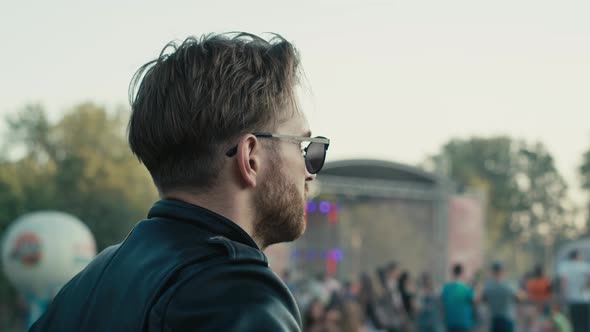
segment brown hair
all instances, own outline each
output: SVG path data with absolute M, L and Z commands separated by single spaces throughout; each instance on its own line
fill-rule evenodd
M 295 95 L 295 88 L 299 79 L 299 56 L 294 46 L 277 34 L 268 41 L 250 33 L 233 33 L 188 38 L 179 45 L 173 42 L 166 45 L 158 58 L 143 65 L 134 75 L 129 89 L 132 112 L 128 127 L 128 137 L 131 150 L 150 172 L 155 184 L 161 192 L 171 189 L 190 189 L 210 187 L 217 177 L 228 145 L 240 135 L 257 130 L 271 130 L 281 121 L 299 111 Z

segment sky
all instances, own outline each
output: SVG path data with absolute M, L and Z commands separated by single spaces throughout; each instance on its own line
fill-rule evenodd
M 88 2 L 55 0 L 51 1 L 0 1 L 0 118 L 14 112 L 27 103 L 40 102 L 54 119 L 78 102 L 91 101 L 110 107 L 127 104 L 127 86 L 137 67 L 156 57 L 167 42 L 210 32 L 246 31 L 258 34 L 274 32 L 293 42 L 300 51 L 307 82 L 303 102 L 313 133 L 332 138 L 328 160 L 351 158 L 375 158 L 410 164 L 419 164 L 451 138 L 502 135 L 542 142 L 555 157 L 557 167 L 567 180 L 575 200 L 582 200 L 577 172 L 583 152 L 590 148 L 590 1 L 499 0 L 493 1 L 461 0 L 402 1 L 346 0 L 286 1 L 257 0 L 249 1 L 121 1 L 107 0 Z

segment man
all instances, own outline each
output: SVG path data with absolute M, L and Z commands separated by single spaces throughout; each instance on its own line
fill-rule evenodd
M 464 332 L 471 331 L 475 324 L 474 319 L 474 313 L 473 309 L 475 301 L 474 292 L 463 279 L 463 266 L 460 264 L 455 264 L 452 268 L 452 280 L 444 285 L 441 294 L 441 300 L 443 309 L 445 325 L 448 332 Z
M 406 320 L 403 309 L 402 299 L 398 288 L 399 268 L 396 262 L 390 262 L 385 266 L 377 270 L 377 274 L 382 287 L 382 293 L 379 297 L 375 299 L 374 308 L 374 319 L 380 329 L 390 332 L 394 332 L 401 331 Z
M 590 298 L 588 295 L 588 284 L 590 280 L 590 265 L 582 259 L 580 252 L 576 248 L 568 254 L 568 260 L 562 263 L 558 267 L 558 275 L 560 282 L 561 295 L 567 304 L 570 317 L 574 332 L 582 331 L 586 332 L 590 331 Z
M 487 282 L 484 288 L 483 295 L 483 300 L 487 303 L 491 319 L 490 332 L 510 332 L 514 331 L 514 303 L 525 296 L 520 293 L 515 291 L 505 282 L 503 267 L 500 262 L 494 262 L 491 269 L 492 279 Z
M 167 44 L 159 58 L 141 67 L 132 80 L 131 91 L 135 93 L 128 130 L 131 149 L 149 171 L 161 197 L 150 210 L 147 219 L 139 222 L 121 244 L 107 248 L 84 270 L 63 287 L 43 317 L 32 327 L 34 331 L 301 331 L 301 318 L 293 297 L 285 285 L 269 268 L 262 250 L 271 244 L 295 240 L 305 229 L 304 208 L 308 184 L 323 165 L 330 140 L 321 137 L 311 138 L 305 118 L 297 107 L 295 88 L 298 82 L 299 62 L 297 52 L 291 44 L 278 36 L 268 41 L 254 35 L 242 33 L 237 35 L 209 35 L 199 39 L 188 38 L 180 45 Z
M 542 307 L 550 300 L 551 296 L 551 282 L 548 276 L 544 272 L 542 265 L 537 264 L 534 268 L 530 276 L 525 280 L 524 284 L 524 288 L 527 294 L 527 298 L 531 301 L 538 307 Z

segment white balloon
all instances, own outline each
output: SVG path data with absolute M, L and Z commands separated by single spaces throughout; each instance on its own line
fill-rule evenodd
M 3 269 L 8 278 L 23 295 L 40 299 L 52 299 L 62 286 L 84 268 L 96 254 L 96 246 L 94 238 L 86 225 L 76 218 L 68 214 L 55 211 L 39 211 L 21 216 L 10 225 L 5 234 L 2 245 L 2 251 Z

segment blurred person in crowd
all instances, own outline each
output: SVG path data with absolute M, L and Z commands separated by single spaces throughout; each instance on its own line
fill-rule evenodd
M 439 299 L 434 286 L 431 275 L 427 273 L 425 273 L 421 276 L 419 285 L 417 307 L 416 324 L 418 332 L 436 332 L 440 331 L 441 322 L 440 313 L 441 308 Z
M 358 304 L 356 301 L 342 298 L 338 293 L 334 293 L 329 303 L 325 306 L 321 300 L 316 298 L 311 302 L 304 315 L 305 322 L 304 327 L 304 332 L 358 332 L 365 331 L 362 324 L 363 317 Z
M 389 290 L 392 290 L 399 291 L 398 283 L 399 281 L 400 273 L 400 269 L 397 263 L 395 262 L 391 262 L 384 266 L 383 268 L 383 272 L 385 279 L 385 288 Z
M 556 332 L 550 319 L 549 310 L 545 310 L 542 308 L 538 310 L 539 307 L 535 306 L 531 309 L 538 311 L 533 314 L 529 313 L 519 318 L 521 320 L 520 324 L 516 330 L 526 332 Z
M 570 318 L 574 332 L 586 332 L 590 331 L 590 297 L 588 296 L 590 276 L 590 265 L 583 258 L 579 250 L 575 249 L 569 253 L 567 260 L 559 264 L 557 272 L 559 280 L 561 295 L 563 299 L 567 304 Z
M 388 283 L 387 268 L 385 267 L 377 267 L 375 273 L 376 271 L 377 281 L 378 279 L 380 285 L 383 289 L 387 289 L 388 287 Z
M 379 330 L 391 332 L 401 331 L 404 322 L 403 311 L 403 306 L 397 285 L 398 269 L 396 263 L 389 263 L 388 265 L 378 268 L 376 272 L 375 279 L 373 283 L 375 294 L 373 309 L 376 326 Z
M 360 305 L 355 299 L 343 296 L 338 293 L 334 293 L 327 311 L 327 318 L 328 322 L 333 323 L 338 327 L 339 331 L 346 332 L 357 332 L 365 330 L 363 325 L 364 317 Z
M 303 331 L 308 332 L 318 332 L 325 328 L 325 315 L 326 311 L 323 302 L 318 298 L 314 298 L 308 305 L 306 311 L 305 309 L 303 317 L 304 321 L 304 327 Z
M 321 332 L 342 332 L 342 320 L 345 314 L 341 310 L 341 308 L 335 304 L 331 303 L 326 309 L 324 320 L 324 324 L 322 327 Z
M 324 273 L 322 283 L 324 288 L 329 295 L 330 296 L 335 293 L 339 292 L 342 290 L 342 286 L 340 282 L 333 276 L 330 275 L 326 273 Z
M 344 280 L 340 283 L 341 287 L 339 292 L 338 293 L 339 295 L 343 297 L 347 297 L 350 293 L 352 286 L 352 281 L 348 279 L 347 279 L 345 280 Z
M 341 293 L 343 298 L 359 302 L 359 297 L 361 290 L 361 284 L 360 280 L 356 279 L 352 279 L 354 280 L 350 280 L 343 283 L 343 287 Z
M 386 281 L 385 286 L 388 305 L 391 307 L 389 314 L 391 315 L 391 330 L 396 331 L 403 330 L 405 326 L 409 326 L 409 319 L 404 308 L 404 305 L 399 283 L 401 275 L 400 268 L 396 262 L 392 261 L 384 267 Z
M 317 290 L 322 287 L 320 284 L 316 282 L 315 278 L 305 278 L 300 280 L 298 284 L 297 291 L 294 295 L 301 311 L 305 311 L 314 299 L 320 299 L 319 294 L 322 292 Z M 327 300 L 322 302 L 327 304 Z M 316 287 L 316 285 L 320 285 L 320 286 Z
M 381 292 L 379 292 L 379 283 L 368 273 L 362 273 L 360 279 L 360 288 L 358 298 L 358 302 L 362 313 L 365 318 L 364 325 L 369 331 L 375 330 L 381 327 L 381 323 L 378 317 L 376 307 L 378 298 Z
M 269 40 L 248 33 L 236 33 L 189 38 L 180 44 L 169 43 L 157 58 L 138 69 L 131 84 L 132 108 L 128 129 L 130 149 L 148 169 L 161 198 L 148 213 L 147 219 L 137 223 L 123 243 L 105 249 L 80 273 L 64 286 L 46 312 L 30 330 L 39 331 L 301 331 L 301 319 L 295 300 L 285 285 L 270 269 L 263 250 L 271 244 L 295 240 L 303 233 L 306 225 L 304 213 L 308 184 L 322 168 L 330 140 L 312 136 L 294 92 L 299 81 L 299 56 L 293 45 L 278 35 Z
M 558 302 L 553 303 L 546 303 L 541 306 L 535 306 L 538 311 L 538 315 L 533 319 L 532 317 L 528 317 L 524 328 L 524 332 L 572 332 L 573 330 L 572 326 L 568 319 L 561 311 Z
M 404 331 L 411 331 L 414 329 L 415 307 L 416 307 L 415 300 L 416 302 L 415 295 L 416 297 L 415 291 L 414 284 L 409 271 L 403 271 L 400 275 L 398 281 L 398 286 L 400 297 L 402 301 L 402 305 L 403 313 L 405 318 L 404 323 Z
M 491 269 L 492 278 L 487 281 L 483 290 L 482 299 L 487 304 L 490 315 L 490 332 L 513 332 L 515 323 L 515 303 L 525 297 L 516 290 L 512 289 L 504 279 L 504 270 L 503 265 L 499 262 L 493 262 Z
M 558 332 L 573 332 L 573 326 L 565 314 L 561 311 L 559 303 L 554 303 L 551 305 L 550 320 L 553 331 Z
M 343 332 L 369 332 L 365 327 L 363 323 L 365 318 L 358 303 L 359 302 L 347 300 L 349 301 L 344 301 L 342 309 L 343 315 L 342 323 L 341 327 Z
M 332 294 L 332 290 L 328 287 L 328 283 L 326 281 L 327 277 L 326 277 L 325 273 L 318 273 L 315 277 L 309 280 L 309 291 L 313 297 L 319 298 L 326 306 L 328 304 Z
M 473 307 L 474 325 L 474 331 L 483 331 L 487 326 L 486 308 L 478 301 L 474 301 Z M 474 271 L 473 276 L 471 280 L 470 287 L 474 290 L 474 294 L 475 298 L 481 298 L 481 295 L 485 281 L 486 271 L 480 268 L 479 268 Z
M 541 307 L 551 299 L 551 281 L 548 276 L 544 272 L 543 267 L 539 264 L 537 264 L 530 275 L 525 281 L 524 288 L 526 292 L 527 298 L 529 300 L 538 307 Z
M 444 322 L 448 332 L 467 332 L 472 330 L 474 326 L 474 306 L 476 299 L 473 289 L 465 282 L 464 277 L 463 265 L 458 263 L 453 265 L 452 270 L 452 280 L 444 284 L 441 294 L 441 299 L 444 317 Z

